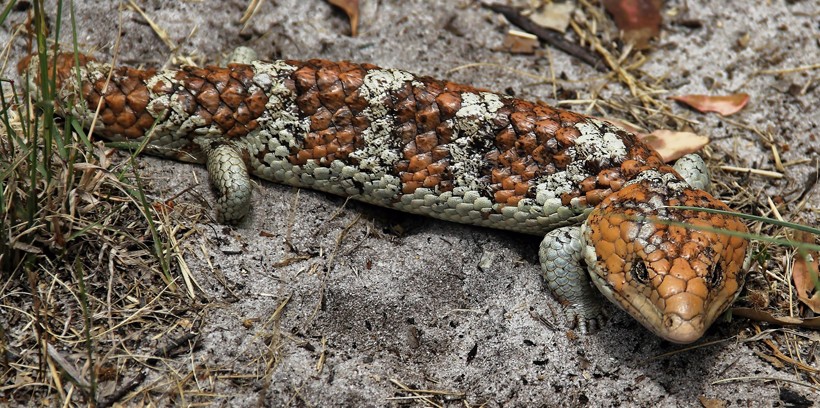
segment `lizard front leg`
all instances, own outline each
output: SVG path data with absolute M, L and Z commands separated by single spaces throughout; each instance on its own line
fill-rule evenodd
M 601 296 L 591 284 L 585 265 L 582 263 L 584 243 L 580 228 L 575 226 L 554 229 L 546 234 L 540 245 L 539 254 L 543 276 L 552 293 L 565 307 L 565 313 L 572 326 L 577 326 L 582 333 L 586 333 L 597 330 L 602 324 L 603 320 Z

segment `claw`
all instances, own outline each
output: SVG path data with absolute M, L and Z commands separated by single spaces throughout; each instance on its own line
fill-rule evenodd
M 600 330 L 605 324 L 609 317 L 602 311 L 596 315 L 592 316 L 586 316 L 582 307 L 575 305 L 565 308 L 565 314 L 569 323 L 569 327 L 577 330 L 583 334 L 592 334 Z

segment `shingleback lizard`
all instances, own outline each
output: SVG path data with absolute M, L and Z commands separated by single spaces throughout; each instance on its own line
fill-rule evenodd
M 672 168 L 632 134 L 605 121 L 479 89 L 373 65 L 319 60 L 245 61 L 227 66 L 158 71 L 116 67 L 106 87 L 110 66 L 79 54 L 79 84 L 72 53 L 57 55 L 56 107 L 59 113 L 72 115 L 89 127 L 100 105 L 94 133 L 112 141 L 140 141 L 149 134 L 146 152 L 187 162 L 206 163 L 218 197 L 215 204 L 219 221 L 236 223 L 249 211 L 251 192 L 249 173 L 274 182 L 315 189 L 390 208 L 451 221 L 542 236 L 539 254 L 544 278 L 552 293 L 566 308 L 567 318 L 584 332 L 599 325 L 602 304 L 594 288 L 661 338 L 678 343 L 695 342 L 736 298 L 744 282 L 749 242 L 743 238 L 685 227 L 678 223 L 747 232 L 740 218 L 668 207 L 680 205 L 729 209 L 704 190 L 709 182 L 704 162 L 696 155 L 685 156 Z M 23 60 L 18 68 L 28 74 L 30 91 L 37 89 L 38 64 Z

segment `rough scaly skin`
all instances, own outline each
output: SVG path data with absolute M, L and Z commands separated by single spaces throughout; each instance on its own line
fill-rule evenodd
M 611 124 L 579 114 L 394 69 L 382 69 L 373 65 L 319 60 L 262 62 L 161 72 L 116 68 L 106 88 L 109 67 L 81 55 L 79 84 L 71 55 L 63 54 L 57 57 L 57 111 L 73 114 L 88 126 L 99 103 L 101 112 L 94 133 L 110 140 L 140 141 L 149 132 L 147 152 L 184 161 L 206 163 L 218 193 L 217 211 L 222 221 L 237 222 L 249 210 L 250 190 L 247 172 L 275 182 L 316 189 L 399 210 L 457 222 L 545 236 L 540 255 L 546 281 L 557 298 L 567 305 L 568 316 L 583 328 L 596 324 L 601 310 L 587 275 L 604 295 L 658 335 L 675 342 L 696 341 L 736 297 L 744 281 L 747 240 L 666 224 L 664 220 L 745 232 L 747 227 L 737 218 L 668 208 L 671 204 L 729 209 L 706 192 L 691 187 L 677 172 L 631 134 Z M 679 166 L 694 185 L 705 187 L 701 169 Z M 19 68 L 37 78 L 36 65 L 23 60 Z M 589 276 L 583 270 L 582 258 L 589 269 Z

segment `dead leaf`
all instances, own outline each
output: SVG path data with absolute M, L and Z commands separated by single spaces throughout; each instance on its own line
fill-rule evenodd
M 330 4 L 335 6 L 343 10 L 347 15 L 350 21 L 351 29 L 351 36 L 355 37 L 357 34 L 359 15 L 359 0 L 327 0 Z
M 575 2 L 551 2 L 538 9 L 530 15 L 530 19 L 539 26 L 559 32 L 564 33 L 568 27 L 571 16 L 575 8 Z
M 726 401 L 719 399 L 708 398 L 704 396 L 699 396 L 698 399 L 701 404 L 704 408 L 725 408 L 727 405 Z
M 604 0 L 603 3 L 606 10 L 612 15 L 616 25 L 623 33 L 623 37 L 624 41 L 633 43 L 636 49 L 646 49 L 651 38 L 656 37 L 659 33 L 662 20 L 660 10 L 661 3 L 660 0 Z
M 709 138 L 690 132 L 675 131 L 663 129 L 658 129 L 649 134 L 637 133 L 639 139 L 659 153 L 665 162 L 670 162 L 688 154 L 696 152 L 702 149 L 705 145 L 709 143 Z
M 504 39 L 502 47 L 511 53 L 516 54 L 533 54 L 536 48 L 539 44 L 539 41 L 537 37 L 528 33 L 516 30 L 509 30 Z
M 808 318 L 804 319 L 800 318 L 784 316 L 775 316 L 766 311 L 747 308 L 732 308 L 731 311 L 733 316 L 742 317 L 757 321 L 765 322 L 773 324 L 782 325 L 802 327 L 816 330 L 820 329 L 820 317 Z
M 673 96 L 668 98 L 685 104 L 703 113 L 708 112 L 715 112 L 725 116 L 731 115 L 739 111 L 748 103 L 750 96 L 744 92 L 736 94 L 721 96 L 714 96 L 693 94 L 680 96 Z
M 665 162 L 671 162 L 685 155 L 696 152 L 703 148 L 709 141 L 708 137 L 695 134 L 691 132 L 675 131 L 664 129 L 656 130 L 649 134 L 641 132 L 637 127 L 629 123 L 615 119 L 605 118 L 603 119 L 635 134 L 641 141 L 649 146 L 659 153 Z
M 794 286 L 798 296 L 798 300 L 805 304 L 815 313 L 820 313 L 820 292 L 816 285 L 818 278 L 818 257 L 819 253 L 813 253 L 802 256 L 799 252 L 795 258 L 792 270 L 792 275 Z

